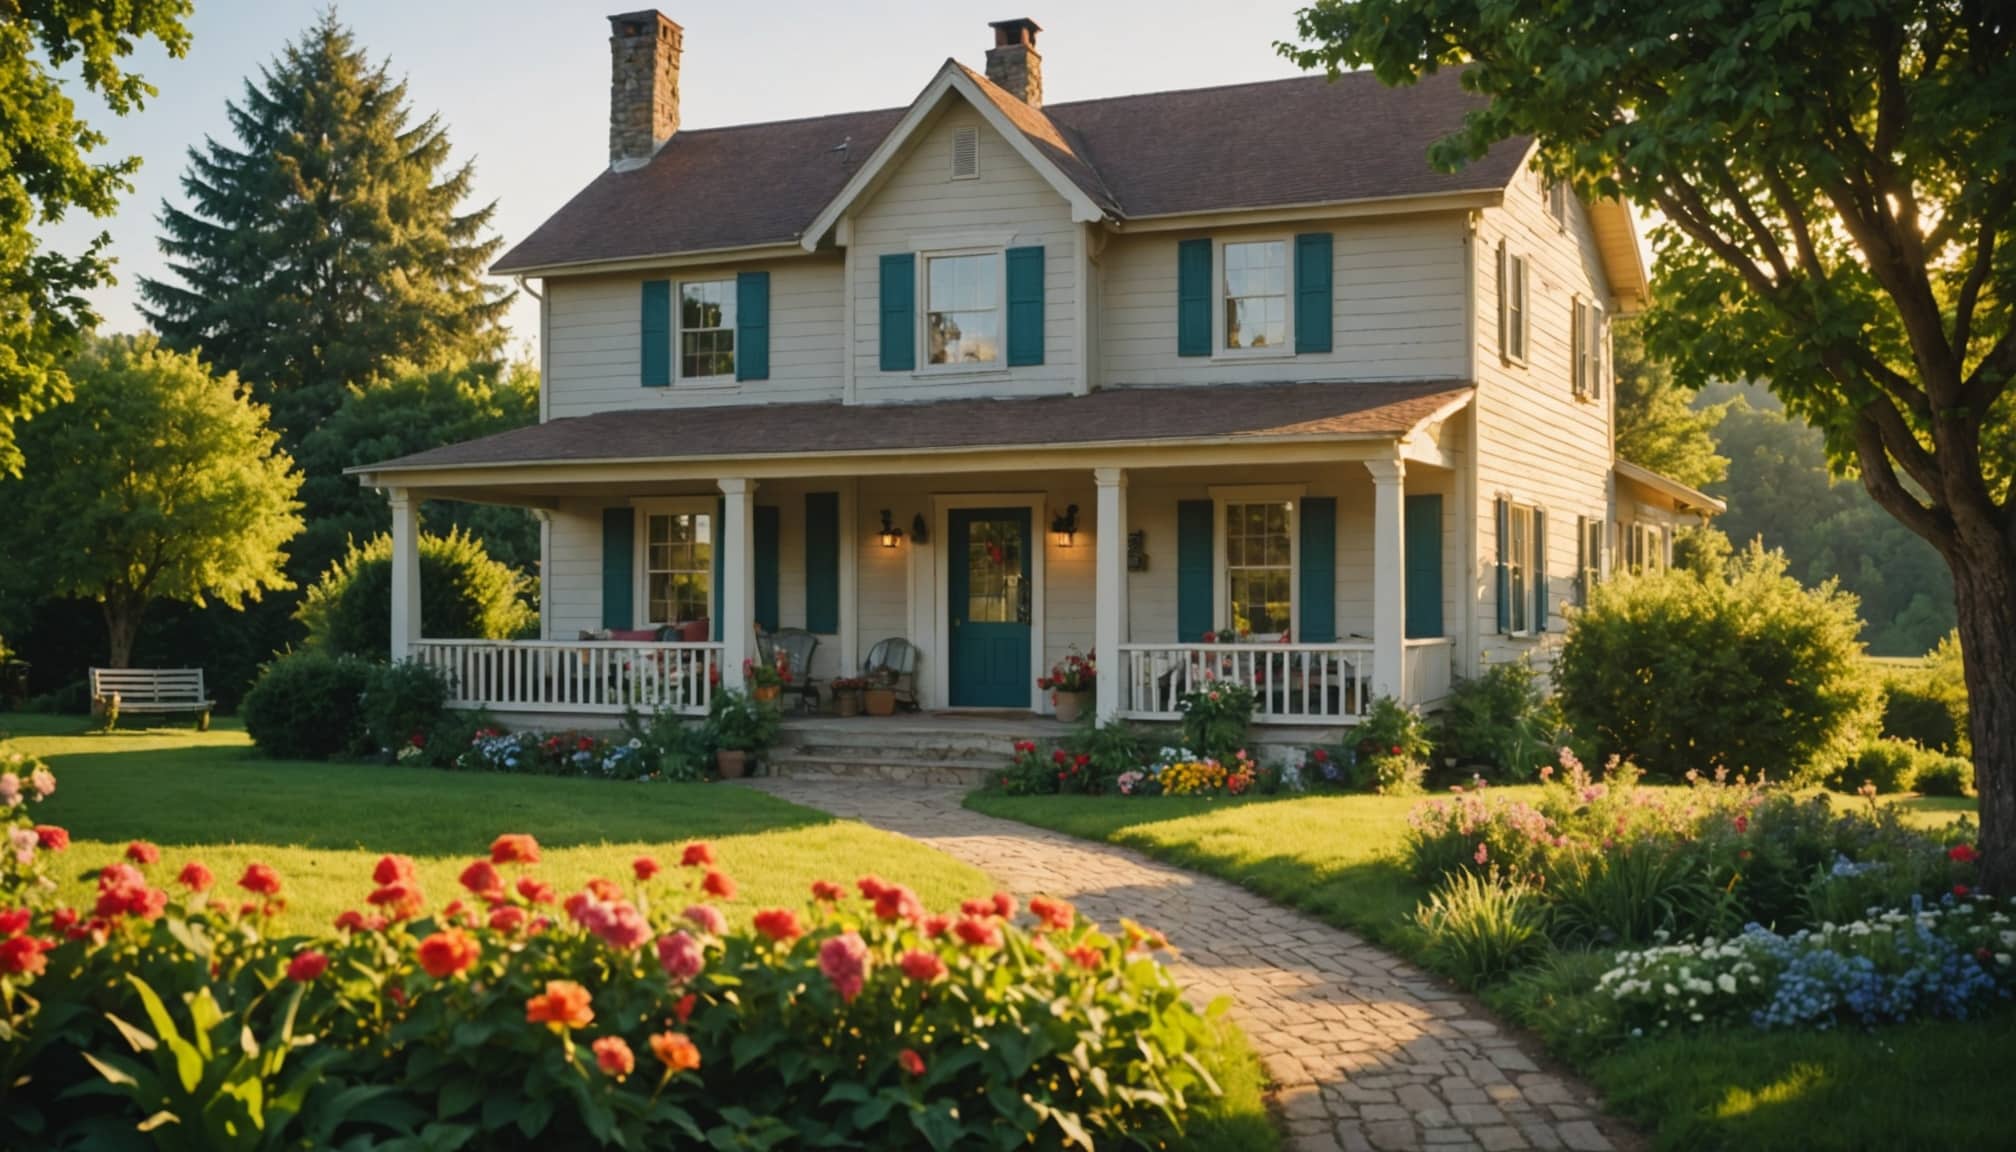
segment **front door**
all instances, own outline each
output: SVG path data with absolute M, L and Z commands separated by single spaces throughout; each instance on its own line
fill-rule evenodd
M 1028 508 L 956 509 L 949 512 L 949 699 L 954 707 L 1028 707 L 1033 696 L 1031 662 L 1031 514 Z

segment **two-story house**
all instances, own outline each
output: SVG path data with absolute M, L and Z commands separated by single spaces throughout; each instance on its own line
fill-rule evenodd
M 1380 694 L 1432 706 L 1461 672 L 1538 649 L 1609 564 L 1662 562 L 1679 518 L 1719 507 L 1706 496 L 1614 458 L 1608 333 L 1646 299 L 1646 275 L 1629 211 L 1542 184 L 1527 141 L 1507 141 L 1453 175 L 1429 167 L 1427 150 L 1478 104 L 1450 71 L 1403 90 L 1349 74 L 1046 105 L 1034 21 L 994 23 L 984 73 L 947 59 L 907 107 L 704 130 L 679 129 L 680 26 L 650 10 L 612 17 L 610 165 L 496 265 L 539 297 L 543 370 L 540 424 L 356 470 L 394 507 L 394 651 L 450 670 L 462 703 L 552 716 L 616 712 L 629 702 L 702 711 L 716 683 L 739 684 L 759 629 L 806 628 L 820 637 L 813 677 L 855 669 L 875 640 L 900 636 L 917 649 L 916 692 L 925 708 L 1049 710 L 1035 679 L 1069 650 L 1097 651 L 1099 715 L 1163 720 L 1206 671 L 1256 683 L 1262 723 L 1349 724 Z M 541 641 L 429 639 L 418 613 L 417 504 L 433 498 L 536 508 L 543 525 Z

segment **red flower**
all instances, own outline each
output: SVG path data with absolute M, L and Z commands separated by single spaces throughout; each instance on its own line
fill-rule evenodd
M 1952 893 L 1957 898 L 1964 899 L 1970 897 L 1972 890 L 1968 885 L 1962 884 L 1957 884 L 1953 886 Z
M 1068 954 L 1073 961 L 1080 967 L 1089 971 L 1098 970 L 1103 960 L 1103 955 L 1100 950 L 1088 944 L 1084 944 L 1073 948 Z
M 32 920 L 33 914 L 31 910 L 23 908 L 0 911 L 0 937 L 13 938 L 24 933 Z
M 134 841 L 129 844 L 124 852 L 125 858 L 137 864 L 145 866 L 157 863 L 160 856 L 159 848 L 154 844 L 143 841 Z
M 928 984 L 944 977 L 947 971 L 946 966 L 940 957 L 933 952 L 922 950 L 911 950 L 905 952 L 900 959 L 899 964 L 906 977 L 915 982 Z
M 276 871 L 268 865 L 261 863 L 253 863 L 248 866 L 238 883 L 241 888 L 264 896 L 277 896 L 281 889 L 281 880 Z
M 47 949 L 45 942 L 23 935 L 0 941 L 0 972 L 9 975 L 38 975 L 46 969 L 46 959 L 43 954 Z
M 827 903 L 835 903 L 844 896 L 844 889 L 839 885 L 830 881 L 818 880 L 813 883 L 812 890 L 815 900 Z
M 708 870 L 702 884 L 702 891 L 713 897 L 724 900 L 733 900 L 736 888 L 731 878 L 717 870 Z
M 1069 757 L 1063 748 L 1054 750 L 1052 759 L 1055 764 L 1061 766 L 1067 764 Z
M 591 1045 L 598 1066 L 603 1073 L 621 1082 L 635 1069 L 635 1060 L 633 1052 L 622 1037 L 612 1035 L 599 1038 Z
M 1950 860 L 1961 863 L 1972 863 L 1979 859 L 1979 852 L 1972 844 L 1961 843 L 1954 846 L 1947 853 Z
M 990 921 L 969 916 L 958 921 L 954 927 L 955 933 L 963 943 L 971 947 L 993 948 L 1000 946 L 1001 938 L 1000 933 Z
M 1044 927 L 1057 931 L 1068 931 L 1074 922 L 1075 910 L 1068 902 L 1039 896 L 1032 899 L 1029 906 L 1031 913 L 1037 917 Z
M 992 899 L 982 897 L 964 900 L 961 904 L 961 912 L 965 915 L 971 917 L 985 917 L 995 914 Z
M 650 1045 L 654 1056 L 673 1073 L 697 1070 L 701 1063 L 701 1055 L 696 1045 L 684 1033 L 666 1032 L 651 1036 Z
M 634 875 L 639 882 L 648 882 L 662 871 L 662 865 L 653 857 L 646 855 L 635 859 L 632 865 Z
M 710 844 L 706 842 L 693 842 L 685 846 L 681 858 L 681 867 L 712 867 L 715 863 L 715 855 Z
M 949 930 L 953 922 L 951 917 L 946 915 L 933 915 L 924 918 L 920 923 L 920 927 L 926 937 L 930 939 L 935 939 L 943 936 Z
M 528 876 L 520 878 L 516 883 L 516 889 L 520 896 L 532 904 L 552 904 L 556 899 L 556 893 L 551 886 Z
M 592 997 L 586 988 L 572 981 L 548 981 L 545 992 L 527 1000 L 526 1019 L 527 1023 L 546 1024 L 556 1032 L 569 1028 L 584 1028 L 593 1022 Z
M 305 950 L 295 954 L 285 970 L 287 979 L 299 983 L 311 982 L 321 976 L 329 967 L 329 959 L 325 953 L 313 950 Z
M 923 916 L 924 910 L 921 902 L 911 890 L 902 885 L 888 885 L 883 887 L 875 898 L 874 909 L 877 918 L 885 922 L 906 921 L 915 921 Z
M 498 837 L 493 843 L 490 850 L 490 858 L 493 864 L 536 864 L 540 858 L 537 842 L 532 836 L 525 834 L 507 834 Z
M 66 829 L 52 825 L 37 825 L 34 829 L 39 847 L 52 851 L 66 850 L 70 843 L 70 836 Z
M 402 881 L 376 889 L 367 897 L 367 901 L 374 906 L 384 909 L 386 915 L 395 921 L 411 919 L 419 915 L 424 909 L 425 902 L 423 893 L 414 885 Z
M 697 1002 L 697 995 L 690 992 L 681 997 L 674 1005 L 674 1017 L 682 1026 L 689 1022 Z
M 363 931 L 366 927 L 366 920 L 362 913 L 354 909 L 341 912 L 334 922 L 334 927 L 340 931 Z
M 1309 757 L 1312 761 L 1319 764 L 1329 761 L 1329 755 L 1325 749 L 1318 747 L 1310 751 Z
M 921 1056 L 913 1049 L 905 1048 L 898 1054 L 898 1062 L 905 1072 L 912 1076 L 921 1076 L 925 1072 L 926 1066 Z
M 1014 898 L 1005 892 L 998 891 L 992 895 L 992 906 L 995 914 L 1005 919 L 1014 917 L 1017 909 L 1017 903 Z
M 1074 764 L 1076 767 L 1083 768 L 1089 765 L 1091 759 L 1089 755 L 1081 753 L 1074 757 Z
M 80 915 L 75 908 L 64 906 L 52 910 L 50 917 L 51 930 L 57 932 L 67 932 L 78 922 Z
M 459 881 L 466 890 L 491 903 L 502 902 L 506 897 L 503 879 L 493 863 L 488 860 L 480 859 L 473 862 L 460 874 Z
M 380 886 L 384 886 L 402 882 L 412 882 L 416 879 L 415 864 L 411 858 L 397 855 L 384 855 L 377 863 L 373 872 L 373 882 Z
M 1402 755 L 1403 750 L 1401 746 L 1396 744 L 1389 749 L 1391 755 L 1396 756 Z
M 787 909 L 766 909 L 755 913 L 753 924 L 756 930 L 771 940 L 780 943 L 788 943 L 803 935 L 803 929 L 799 924 L 795 912 Z
M 497 908 L 492 912 L 487 922 L 491 929 L 507 935 L 517 933 L 526 924 L 527 916 L 524 910 L 514 905 L 505 905 Z
M 417 957 L 423 969 L 435 979 L 444 979 L 463 972 L 474 964 L 480 953 L 480 944 L 460 929 L 448 929 L 429 936 L 420 943 L 417 953 Z
M 177 877 L 177 883 L 194 892 L 205 892 L 214 884 L 214 875 L 205 865 L 196 861 L 190 861 L 184 865 Z
M 1747 816 L 1739 814 L 1734 818 L 1734 825 L 1735 831 L 1739 834 L 1747 834 L 1748 824 Z

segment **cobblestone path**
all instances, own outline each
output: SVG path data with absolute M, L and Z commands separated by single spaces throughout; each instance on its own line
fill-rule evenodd
M 1093 843 L 966 810 L 959 789 L 864 780 L 761 778 L 746 783 L 790 801 L 916 839 L 980 868 L 1022 899 L 1041 893 L 1065 898 L 1109 928 L 1124 915 L 1163 931 L 1180 951 L 1174 968 L 1202 1003 L 1223 994 L 1234 998 L 1233 1014 L 1266 1064 L 1294 1149 L 1310 1152 L 1554 1149 L 1597 1152 L 1639 1143 L 1615 1121 L 1599 1116 L 1586 1086 L 1542 1066 L 1476 1006 L 1414 967 L 1353 935 L 1276 905 L 1228 883 L 1156 862 L 1130 850 Z

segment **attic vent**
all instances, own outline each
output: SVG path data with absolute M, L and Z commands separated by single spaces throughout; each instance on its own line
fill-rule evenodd
M 952 179 L 976 179 L 979 174 L 978 143 L 978 127 L 967 126 L 955 129 L 952 147 Z

